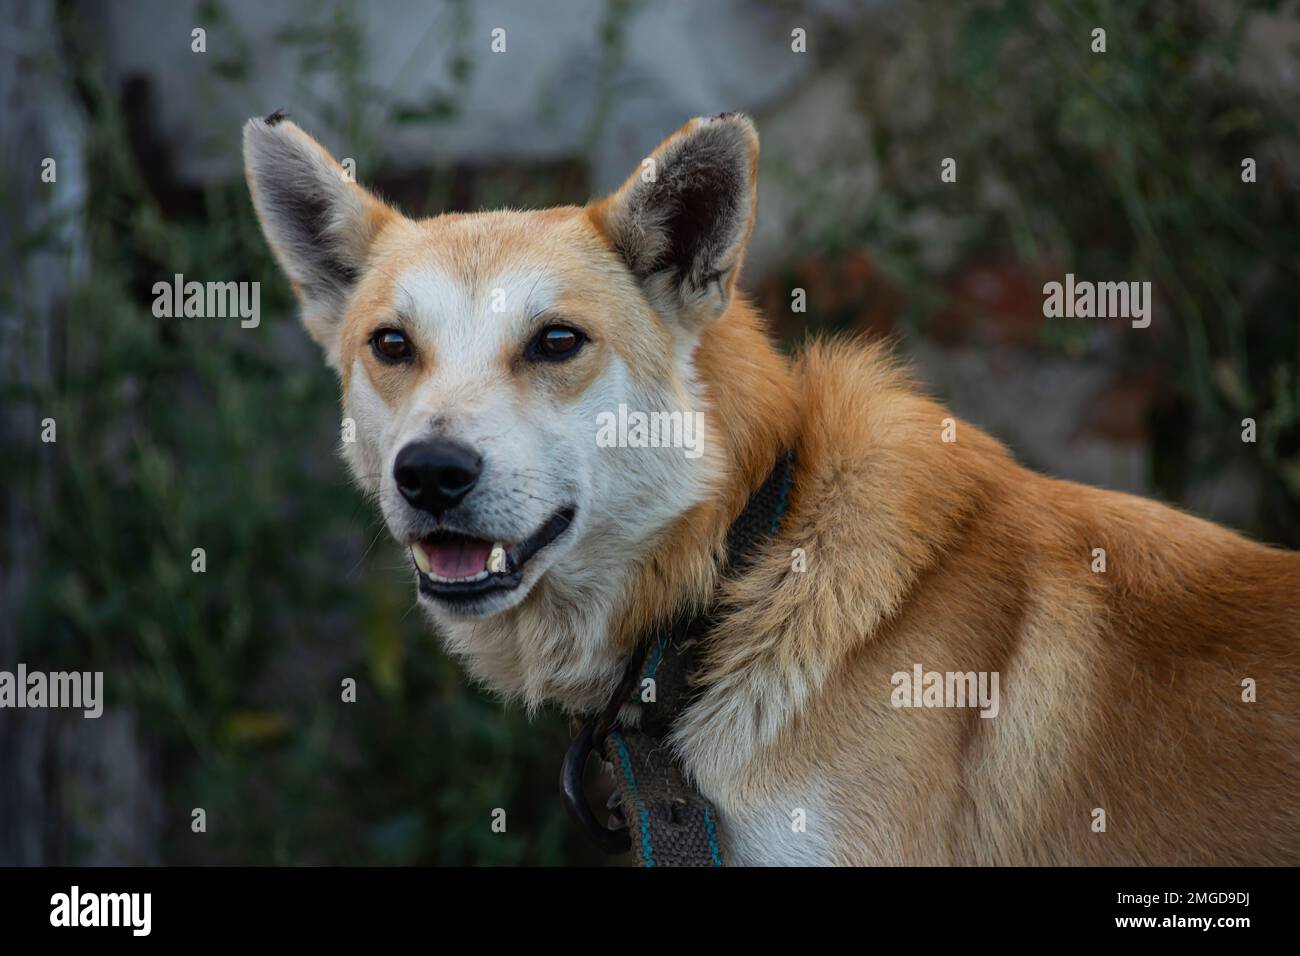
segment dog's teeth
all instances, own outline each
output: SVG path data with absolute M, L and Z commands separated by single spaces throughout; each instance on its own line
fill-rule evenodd
M 427 555 L 422 547 L 417 543 L 411 546 L 412 554 L 417 566 L 422 573 L 429 574 L 431 570 L 431 566 Z
M 430 580 L 441 583 L 454 584 L 462 584 L 471 583 L 486 579 L 490 573 L 486 569 L 468 577 L 452 578 L 444 577 L 432 572 L 428 572 L 427 576 Z
M 506 556 L 505 549 L 502 543 L 496 542 L 493 546 L 487 562 L 487 570 L 492 573 L 503 573 L 506 569 Z

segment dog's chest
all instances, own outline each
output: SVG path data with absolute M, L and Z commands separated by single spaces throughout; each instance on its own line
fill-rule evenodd
M 813 805 L 816 801 L 792 795 L 787 799 L 779 798 L 759 802 L 719 801 L 719 827 L 727 866 L 804 866 L 827 865 L 834 863 L 826 836 L 828 823 L 820 806 Z

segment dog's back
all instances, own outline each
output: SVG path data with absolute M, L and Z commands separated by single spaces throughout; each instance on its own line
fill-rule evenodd
M 820 829 L 819 856 L 844 862 L 975 863 L 1217 864 L 1300 863 L 1300 555 L 1255 544 L 1225 529 L 1153 502 L 1042 477 L 1016 465 L 999 444 L 919 395 L 879 352 L 845 345 L 813 348 L 795 367 L 806 400 L 799 447 L 800 471 L 782 546 L 732 594 L 740 608 L 719 632 L 705 683 L 736 695 L 738 673 L 753 677 L 761 648 L 773 648 L 770 678 L 807 703 L 742 769 L 724 771 L 716 753 L 696 748 L 696 766 L 730 795 L 740 859 L 766 858 L 749 815 L 754 807 L 808 807 L 809 829 Z M 995 715 L 970 706 L 898 706 L 892 679 L 917 672 L 998 675 Z M 714 723 L 728 708 L 710 689 L 701 707 Z M 792 573 L 789 556 L 796 548 L 806 555 L 806 571 Z

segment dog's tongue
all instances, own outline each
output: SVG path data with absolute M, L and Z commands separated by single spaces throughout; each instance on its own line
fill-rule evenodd
M 481 539 L 457 536 L 431 539 L 420 543 L 428 559 L 431 572 L 439 577 L 450 579 L 473 577 L 486 569 L 492 543 Z

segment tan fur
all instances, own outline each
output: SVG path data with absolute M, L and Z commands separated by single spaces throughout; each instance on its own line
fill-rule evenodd
M 700 778 L 723 786 L 731 809 L 782 799 L 793 809 L 802 793 L 829 793 L 819 821 L 838 863 L 1295 864 L 1300 852 L 1300 559 L 1154 502 L 1042 477 L 1017 466 L 997 443 L 963 422 L 952 445 L 939 441 L 945 410 L 921 397 L 877 346 L 815 345 L 795 362 L 790 374 L 806 402 L 797 444 L 800 466 L 789 514 L 765 561 L 727 592 L 736 608 L 714 635 L 702 700 L 679 738 Z M 1002 714 L 989 721 L 963 709 L 898 710 L 890 705 L 890 675 L 916 663 L 937 671 L 996 670 L 1002 674 Z M 789 552 L 799 546 L 808 552 L 808 571 L 792 572 Z M 1259 684 L 1259 702 L 1243 703 L 1241 681 L 1248 676 Z M 1108 552 L 1107 573 L 1090 570 L 1095 546 Z M 1091 832 L 1093 808 L 1106 810 L 1107 832 Z
M 368 389 L 395 413 L 417 394 L 451 415 L 473 392 L 441 393 L 448 370 L 431 342 L 417 341 L 418 362 L 399 369 L 377 363 L 365 344 L 376 327 L 405 322 L 395 307 L 400 277 L 425 266 L 455 277 L 478 297 L 494 277 L 513 269 L 542 268 L 558 293 L 547 314 L 589 332 L 593 347 L 570 364 L 540 368 L 521 360 L 521 339 L 500 342 L 490 365 L 518 403 L 571 407 L 617 362 L 635 382 L 686 407 L 696 395 L 708 411 L 709 447 L 698 468 L 708 490 L 626 552 L 598 555 L 598 538 L 565 555 L 521 603 L 484 622 L 448 626 L 449 645 L 475 676 L 503 694 L 583 712 L 601 704 L 618 678 L 623 657 L 653 625 L 679 607 L 702 605 L 722 586 L 723 616 L 706 649 L 700 696 L 678 723 L 673 744 L 705 795 L 718 805 L 728 856 L 738 863 L 1113 864 L 1300 864 L 1300 555 L 1262 546 L 1170 507 L 1039 476 L 1018 466 L 998 442 L 960 421 L 954 443 L 940 440 L 947 411 L 925 397 L 878 343 L 816 343 L 791 362 L 777 350 L 735 285 L 753 216 L 757 141 L 743 117 L 691 121 L 653 154 L 667 165 L 712 123 L 740 124 L 724 147 L 745 150 L 749 179 L 737 191 L 732 235 L 718 246 L 717 277 L 675 306 L 659 278 L 637 286 L 617 237 L 645 233 L 656 225 L 635 203 L 636 174 L 615 194 L 588 207 L 406 220 L 371 199 L 358 232 L 366 260 L 338 333 L 308 316 L 351 396 L 361 369 Z M 794 444 L 798 467 L 783 524 L 759 562 L 738 581 L 718 581 L 726 529 L 784 448 Z M 928 671 L 985 671 L 1000 674 L 1001 712 L 990 720 L 964 708 L 900 709 L 891 705 L 891 676 L 916 664 Z M 588 566 L 603 569 L 615 597 L 600 605 L 594 583 L 572 593 L 558 576 Z M 350 460 L 363 486 L 376 492 L 377 453 Z M 1257 682 L 1258 702 L 1242 702 L 1245 678 Z M 1093 548 L 1105 548 L 1108 569 L 1092 571 Z M 1096 809 L 1105 810 L 1106 832 L 1092 831 Z M 807 815 L 806 833 L 790 828 L 798 810 Z M 792 567 L 799 548 L 807 570 Z
M 627 603 L 616 621 L 615 640 L 626 651 L 670 608 L 697 607 L 711 597 L 717 584 L 716 563 L 723 553 L 726 530 L 744 506 L 752 489 L 760 485 L 772 466 L 776 449 L 788 446 L 797 434 L 798 392 L 783 358 L 772 347 L 746 302 L 738 301 L 725 320 L 704 330 L 697 355 L 697 368 L 715 411 L 715 426 L 726 477 L 715 497 L 691 509 L 664 533 L 662 541 L 644 557 L 627 595 Z

